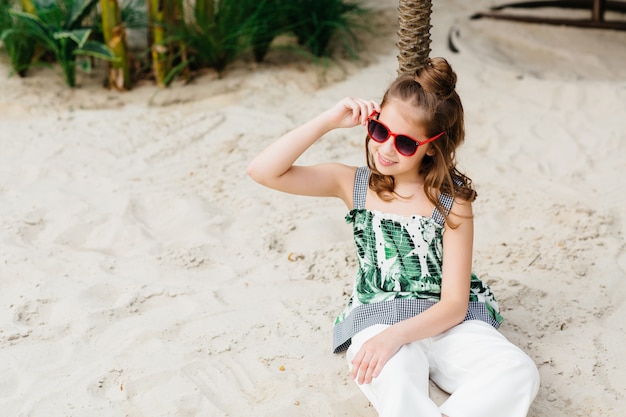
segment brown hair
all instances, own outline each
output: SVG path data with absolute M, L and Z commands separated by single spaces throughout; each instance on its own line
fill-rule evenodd
M 456 169 L 456 149 L 464 140 L 464 113 L 460 98 L 455 90 L 457 76 L 445 58 L 430 58 L 424 66 L 413 75 L 401 75 L 391 84 L 384 96 L 380 106 L 384 106 L 387 101 L 396 100 L 409 104 L 420 110 L 421 118 L 415 121 L 423 126 L 428 137 L 434 136 L 443 131 L 444 135 L 429 144 L 433 155 L 425 155 L 420 166 L 420 174 L 424 176 L 424 190 L 429 200 L 447 220 L 447 213 L 439 201 L 439 192 L 471 202 L 475 200 L 477 193 L 473 188 L 471 179 Z M 376 169 L 372 156 L 368 151 L 369 136 L 366 141 L 367 163 L 372 172 L 369 183 L 370 188 L 377 193 L 380 198 L 387 201 L 396 197 L 394 177 L 380 174 Z

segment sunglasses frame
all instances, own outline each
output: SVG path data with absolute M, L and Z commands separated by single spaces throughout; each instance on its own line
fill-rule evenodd
M 445 130 L 438 134 L 423 141 L 419 141 L 410 136 L 403 134 L 399 134 L 392 132 L 387 125 L 377 119 L 373 119 L 374 115 L 379 115 L 380 113 L 375 110 L 367 117 L 367 125 L 366 127 L 368 136 L 377 143 L 385 143 L 390 137 L 394 136 L 394 147 L 401 155 L 409 157 L 414 155 L 417 151 L 420 146 L 428 143 L 433 141 L 437 139 L 446 133 Z M 385 139 L 381 141 L 377 140 L 370 134 L 369 123 L 373 121 L 377 123 L 387 130 L 387 135 Z M 406 138 L 416 143 L 417 144 L 414 151 L 409 154 L 407 154 L 399 149 L 397 140 L 399 136 Z

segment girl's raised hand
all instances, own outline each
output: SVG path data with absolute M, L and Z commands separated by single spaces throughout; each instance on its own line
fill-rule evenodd
M 302 195 L 338 197 L 345 201 L 347 205 L 351 205 L 352 193 L 354 178 L 354 170 L 342 164 L 321 164 L 310 166 L 296 166 L 295 162 L 305 151 L 324 135 L 337 128 L 348 128 L 366 124 L 368 116 L 374 111 L 380 109 L 380 105 L 374 102 L 351 97 L 347 97 L 307 122 L 286 133 L 267 147 L 254 158 L 250 163 L 247 171 L 251 178 L 263 185 L 280 191 Z
M 350 128 L 359 125 L 365 125 L 369 116 L 375 111 L 380 111 L 380 105 L 373 101 L 352 97 L 346 97 L 333 106 L 327 113 L 337 128 Z

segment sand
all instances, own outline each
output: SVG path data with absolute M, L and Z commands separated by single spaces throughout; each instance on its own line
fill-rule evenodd
M 37 69 L 26 79 L 12 77 L 4 54 L 0 63 L 0 414 L 13 417 L 66 416 L 273 416 L 377 416 L 375 411 L 348 376 L 344 356 L 331 354 L 332 322 L 346 301 L 356 267 L 349 227 L 344 223 L 345 208 L 339 201 L 284 195 L 257 185 L 244 174 L 248 161 L 271 141 L 349 94 L 377 100 L 396 73 L 396 1 L 370 2 L 378 10 L 375 35 L 371 35 L 358 63 L 344 58 L 321 67 L 301 59 L 287 63 L 283 54 L 271 53 L 266 64 L 237 63 L 220 80 L 211 72 L 162 92 L 146 82 L 126 94 L 103 90 L 101 73 L 78 75 L 79 88 L 68 90 L 57 69 Z M 493 2 L 440 0 L 434 3 L 431 56 L 446 56 L 459 75 L 458 89 L 466 110 L 467 139 L 458 156 L 462 168 L 476 183 L 474 271 L 493 287 L 506 318 L 500 330 L 536 360 L 543 382 L 529 417 L 617 417 L 626 413 L 626 361 L 623 354 L 626 343 L 626 133 L 626 33 L 468 19 L 474 12 L 488 8 Z M 319 142 L 302 159 L 302 164 L 334 160 L 356 165 L 364 164 L 362 129 L 336 131 Z M 432 395 L 440 403 L 447 396 L 433 386 Z

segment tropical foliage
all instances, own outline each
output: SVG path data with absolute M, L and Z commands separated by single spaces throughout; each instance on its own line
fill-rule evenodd
M 79 63 L 86 69 L 90 68 L 91 61 L 87 59 L 79 60 L 79 58 L 88 56 L 108 60 L 115 59 L 112 51 L 105 45 L 100 42 L 89 40 L 92 30 L 85 22 L 94 11 L 98 0 L 59 0 L 55 2 L 33 2 L 34 8 L 32 12 L 15 10 L 9 11 L 14 23 L 10 28 L 4 30 L 0 38 L 4 41 L 9 40 L 9 44 L 20 38 L 32 40 L 36 46 L 41 48 L 45 52 L 51 54 L 62 69 L 66 82 L 70 87 L 74 87 L 76 82 L 76 68 Z M 30 63 L 25 66 L 23 61 L 19 67 L 14 66 L 14 70 L 22 74 L 27 70 Z M 26 49 L 27 45 L 17 44 L 17 49 L 21 53 Z
M 35 51 L 35 42 L 30 36 L 22 34 L 25 25 L 11 15 L 11 5 L 10 0 L 0 0 L 0 39 L 3 43 L 10 60 L 13 71 L 21 76 L 24 76 L 29 67 Z
M 333 38 L 338 37 L 345 49 L 352 51 L 351 46 L 357 42 L 353 29 L 361 26 L 358 18 L 365 11 L 355 3 L 349 3 L 333 0 L 288 0 L 281 6 L 286 14 L 287 21 L 292 22 L 290 28 L 295 34 L 299 44 L 304 46 L 316 56 L 328 56 L 331 52 L 330 45 Z
M 249 58 L 261 63 L 276 44 L 277 37 L 294 41 L 280 42 L 282 48 L 288 47 L 297 56 L 307 55 L 314 59 L 333 56 L 337 51 L 343 51 L 354 57 L 360 44 L 354 32 L 361 27 L 359 16 L 368 11 L 353 1 L 333 0 L 0 0 L 0 38 L 9 57 L 14 73 L 25 76 L 32 65 L 55 64 L 61 68 L 69 86 L 76 86 L 76 67 L 90 70 L 93 62 L 108 61 L 107 82 L 110 88 L 129 89 L 137 76 L 152 77 L 159 86 L 168 86 L 174 78 L 187 78 L 194 71 L 210 67 L 221 74 L 235 61 Z M 127 32 L 129 28 L 139 29 L 146 37 L 145 49 L 133 50 L 128 47 Z M 142 74 L 137 74 L 136 68 L 150 68 Z

